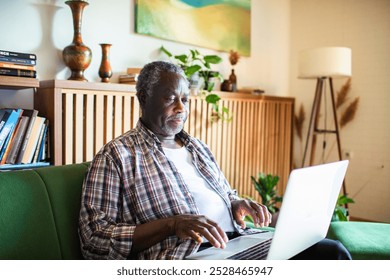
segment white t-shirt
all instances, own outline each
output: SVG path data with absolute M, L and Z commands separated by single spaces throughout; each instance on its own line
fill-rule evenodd
M 200 214 L 206 216 L 210 219 L 218 223 L 219 226 L 226 232 L 230 232 L 235 231 L 228 209 L 223 199 L 210 187 L 197 170 L 192 163 L 192 154 L 184 147 L 177 149 L 163 148 L 166 155 L 175 165 L 177 169 L 181 174 L 189 189 L 194 199 Z

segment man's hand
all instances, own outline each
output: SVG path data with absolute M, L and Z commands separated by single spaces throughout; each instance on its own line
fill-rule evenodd
M 235 220 L 244 230 L 246 226 L 243 218 L 248 215 L 252 216 L 255 226 L 259 227 L 268 226 L 272 219 L 272 216 L 268 210 L 265 206 L 249 200 L 245 199 L 235 200 L 231 202 L 232 208 L 232 213 Z
M 228 239 L 224 231 L 219 227 L 217 223 L 211 220 L 204 216 L 200 215 L 178 215 L 173 217 L 173 228 L 174 234 L 180 238 L 185 239 L 191 238 L 197 242 L 203 243 L 202 236 L 208 240 L 213 247 L 220 248 L 225 248 Z

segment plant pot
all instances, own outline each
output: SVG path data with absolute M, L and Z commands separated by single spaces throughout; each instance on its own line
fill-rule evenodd
M 281 212 L 277 211 L 273 214 L 272 215 L 272 220 L 270 224 L 268 225 L 271 227 L 275 228 L 279 214 Z

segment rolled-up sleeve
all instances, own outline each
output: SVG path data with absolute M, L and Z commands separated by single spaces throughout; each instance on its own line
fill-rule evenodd
M 84 180 L 79 222 L 79 234 L 83 256 L 87 259 L 125 259 L 129 256 L 131 249 L 134 231 L 136 226 L 130 221 L 123 222 L 121 215 L 123 204 L 120 169 L 109 156 L 101 153 L 95 157 Z

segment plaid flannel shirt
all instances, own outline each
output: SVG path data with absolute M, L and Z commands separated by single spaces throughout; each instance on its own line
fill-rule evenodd
M 84 180 L 79 223 L 79 233 L 83 256 L 88 259 L 125 259 L 129 257 L 133 240 L 133 235 L 137 225 L 147 223 L 154 220 L 182 214 L 200 214 L 191 194 L 181 175 L 165 155 L 159 139 L 139 121 L 135 128 L 113 140 L 104 146 L 94 158 Z M 231 200 L 237 199 L 235 191 L 231 189 L 223 174 L 219 168 L 211 152 L 204 143 L 182 131 L 178 135 L 185 146 L 192 155 L 194 165 L 207 182 L 223 199 L 230 211 L 231 207 Z M 179 239 L 176 235 L 169 237 L 138 254 L 137 259 L 181 259 L 197 250 L 199 246 L 195 241 Z

